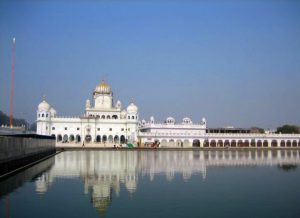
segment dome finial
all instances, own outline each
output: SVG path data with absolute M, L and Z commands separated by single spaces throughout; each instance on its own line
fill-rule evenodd
M 42 100 L 45 101 L 46 101 L 46 97 L 45 93 L 42 97 Z

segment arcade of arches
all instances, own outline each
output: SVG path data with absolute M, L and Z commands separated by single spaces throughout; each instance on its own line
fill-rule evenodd
M 259 148 L 274 147 L 300 147 L 300 139 L 283 140 L 279 139 L 275 140 L 275 139 L 271 140 L 259 139 L 256 140 L 252 139 L 213 139 L 207 140 L 209 139 L 196 139 L 192 140 L 184 139 L 185 140 L 179 139 L 160 139 L 162 140 L 157 139 L 156 141 L 160 143 L 160 147 L 205 147 L 209 148 L 220 147 L 255 147 Z
M 127 143 L 126 137 L 123 135 L 114 135 L 116 136 L 110 135 L 98 135 L 94 138 L 90 135 L 85 135 L 85 137 L 83 138 L 80 135 L 72 135 L 74 134 L 69 135 L 65 134 L 65 135 L 58 134 L 56 137 L 53 133 L 53 135 L 51 135 L 55 137 L 57 142 L 68 143 L 80 143 L 84 139 L 84 142 L 89 143 L 93 142 L 94 143 L 103 143 L 103 144 L 107 143 L 111 143 L 122 144 Z

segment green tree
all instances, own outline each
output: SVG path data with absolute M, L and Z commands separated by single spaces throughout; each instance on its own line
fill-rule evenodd
M 284 125 L 282 126 L 277 128 L 277 129 L 276 133 L 291 134 L 295 134 L 300 133 L 300 128 L 298 126 L 292 125 Z
M 1 111 L 0 112 L 0 126 L 3 125 L 9 126 L 10 125 L 10 121 L 9 116 L 8 116 L 4 113 Z M 13 125 L 16 126 L 21 126 L 23 125 L 27 127 L 29 126 L 29 123 L 25 122 L 27 121 L 23 119 L 17 119 L 13 118 Z

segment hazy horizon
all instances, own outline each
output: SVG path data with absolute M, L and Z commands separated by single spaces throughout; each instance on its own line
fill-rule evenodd
M 195 124 L 205 117 L 209 128 L 226 126 L 245 127 L 257 126 L 265 128 L 273 128 L 286 124 L 300 125 L 300 92 L 298 85 L 300 78 L 300 2 L 294 1 L 187 1 L 125 1 L 99 1 L 53 1 L 40 2 L 34 1 L 4 1 L 0 3 L 0 109 L 9 115 L 9 103 L 12 37 L 16 37 L 16 49 L 14 117 L 23 118 L 32 123 L 35 119 L 37 107 L 45 94 L 47 100 L 57 111 L 59 116 L 79 116 L 83 114 L 86 98 L 92 99 L 92 91 L 103 78 L 112 86 L 115 103 L 119 98 L 126 109 L 132 98 L 139 108 L 140 119 L 148 119 L 153 115 L 157 121 L 163 122 L 166 117 L 173 116 L 179 123 L 183 117 L 190 117 Z

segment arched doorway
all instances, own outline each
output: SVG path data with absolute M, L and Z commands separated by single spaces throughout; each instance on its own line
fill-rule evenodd
M 289 140 L 287 140 L 286 145 L 287 147 L 291 147 L 291 141 Z
M 216 141 L 215 140 L 211 140 L 210 145 L 210 147 L 216 147 Z
M 230 143 L 229 140 L 225 140 L 224 145 L 224 147 L 230 147 Z
M 237 141 L 233 140 L 231 142 L 231 147 L 236 147 L 236 142 Z
M 114 143 L 121 143 L 119 141 L 119 137 L 120 136 L 116 135 L 114 137 Z
M 175 147 L 175 143 L 174 139 L 170 139 L 169 142 L 169 146 L 171 147 Z
M 262 142 L 263 141 L 259 140 L 257 142 L 257 147 L 262 147 Z
M 76 135 L 76 142 L 81 142 L 81 138 L 80 135 Z
M 190 143 L 188 139 L 185 139 L 183 143 L 183 147 L 190 147 Z
M 102 136 L 98 135 L 96 137 L 96 142 L 99 143 L 101 142 L 101 137 Z
M 200 140 L 196 139 L 194 139 L 192 145 L 192 147 L 200 147 Z
M 244 144 L 242 140 L 238 140 L 238 147 L 244 147 Z
M 72 133 L 69 138 L 69 142 L 73 142 L 75 139 L 74 135 Z
M 63 137 L 63 143 L 69 142 L 68 141 L 68 135 L 65 134 Z
M 57 142 L 61 142 L 62 140 L 62 135 L 59 134 L 57 137 Z
M 120 140 L 121 145 L 122 144 L 126 143 L 126 139 L 124 135 L 121 135 Z
M 271 147 L 278 147 L 278 145 L 277 140 L 272 140 L 271 143 Z
M 183 145 L 183 143 L 179 138 L 176 142 L 176 146 L 178 147 L 182 147 Z
M 161 142 L 161 147 L 167 147 L 167 140 L 165 139 L 164 138 Z
M 281 140 L 280 145 L 280 147 L 285 147 L 285 141 L 283 140 Z
M 91 142 L 92 139 L 91 134 L 90 136 L 89 134 L 85 136 L 85 140 L 87 143 Z
M 104 135 L 102 137 L 102 142 L 105 143 L 107 142 L 107 137 L 108 136 Z
M 249 143 L 250 145 L 249 140 L 245 140 L 244 145 L 245 147 L 249 147 Z
M 295 140 L 293 140 L 292 145 L 293 147 L 297 147 L 297 141 Z
M 204 140 L 203 145 L 203 147 L 209 147 L 209 140 L 205 139 L 207 140 Z
M 223 147 L 223 141 L 222 140 L 218 140 L 217 147 Z
M 252 139 L 250 144 L 252 148 L 253 147 L 256 147 L 256 143 L 254 139 Z
M 109 143 L 113 143 L 113 136 L 111 135 L 109 135 L 108 140 Z
M 263 147 L 268 147 L 268 142 L 269 141 L 265 140 L 263 142 Z

